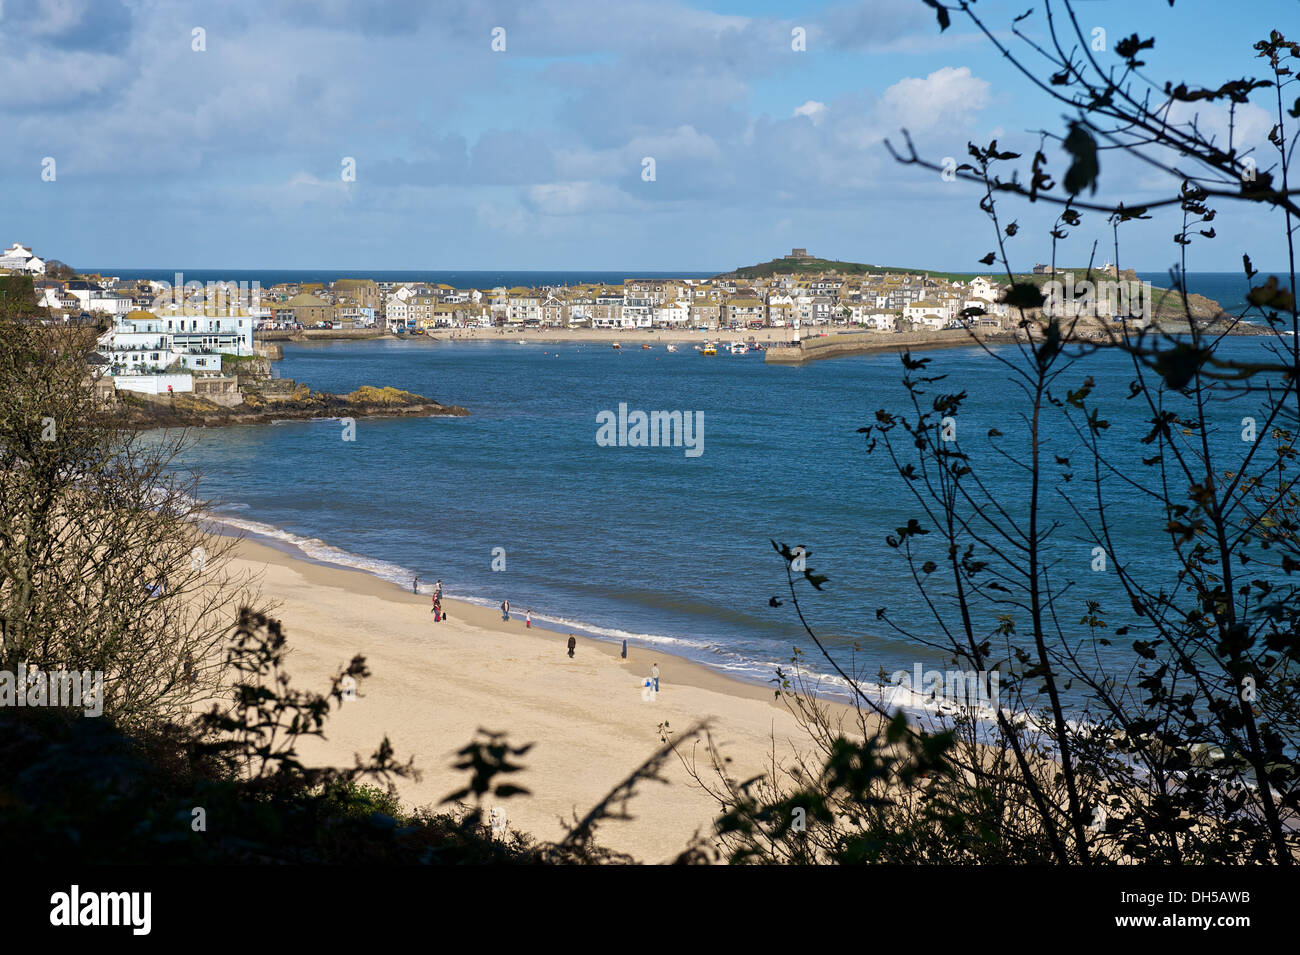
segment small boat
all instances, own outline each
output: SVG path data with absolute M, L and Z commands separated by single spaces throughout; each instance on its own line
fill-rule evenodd
M 669 352 L 677 352 L 677 345 L 671 343 L 666 345 L 666 350 Z
M 701 355 L 708 356 L 717 356 L 717 347 L 712 343 L 706 342 L 700 351 Z
M 650 349 L 653 347 L 649 344 L 642 344 L 640 349 L 646 350 Z
M 748 350 L 748 346 L 743 342 L 732 342 L 728 347 L 729 352 L 734 355 L 744 355 Z
M 621 350 L 621 343 L 615 342 L 616 343 L 612 343 L 612 348 L 616 350 Z

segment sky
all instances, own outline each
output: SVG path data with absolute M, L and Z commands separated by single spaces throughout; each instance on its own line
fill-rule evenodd
M 408 0 L 264 0 L 201 4 L 167 0 L 0 0 L 0 247 L 17 241 L 78 268 L 597 269 L 720 271 L 777 257 L 797 246 L 831 259 L 971 272 L 995 242 L 976 187 L 893 161 L 883 143 L 907 128 L 925 158 L 965 160 L 968 141 L 1023 152 L 1022 171 L 1046 132 L 1063 136 L 1070 113 L 1032 85 L 959 13 L 944 33 L 923 0 L 874 0 L 862 3 L 743 0 Z M 1132 33 L 1157 36 L 1142 73 L 1157 84 L 1213 85 L 1264 71 L 1251 46 L 1272 28 L 1300 35 L 1298 0 L 1254 0 L 1250 3 L 1075 0 L 1080 28 L 1090 39 L 1105 31 L 1099 61 L 1118 63 L 1113 43 Z M 1243 251 L 1267 267 L 1285 264 L 1280 238 L 1221 202 L 1213 241 L 1199 239 L 1186 251 L 1191 270 L 1238 270 Z M 1178 185 L 1147 166 L 1105 152 L 1096 200 L 1135 202 L 1176 194 Z M 1120 265 L 1161 270 L 1178 260 L 1176 212 L 1124 227 Z M 998 215 L 1021 228 L 1007 249 L 1017 270 L 1049 259 L 1053 209 L 1007 200 Z M 1262 170 L 1274 164 L 1267 138 L 1275 93 L 1267 89 L 1236 110 L 1235 144 L 1255 147 Z M 1090 214 L 1057 249 L 1057 262 L 1085 263 L 1098 240 L 1097 263 L 1112 258 L 1111 231 L 1102 214 Z M 1010 22 L 1035 0 L 982 0 L 974 7 L 997 37 L 1014 45 Z M 1198 122 L 1227 140 L 1227 108 L 1199 103 Z M 1058 183 L 1070 161 L 1056 140 L 1042 147 Z M 1020 29 L 1041 40 L 1046 30 L 1040 5 Z

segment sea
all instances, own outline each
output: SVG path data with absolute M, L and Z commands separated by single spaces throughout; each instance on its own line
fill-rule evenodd
M 806 624 L 841 666 L 870 680 L 898 671 L 947 666 L 947 655 L 933 648 L 954 608 L 942 584 L 925 583 L 940 617 L 932 616 L 893 538 L 913 518 L 934 525 L 881 447 L 871 452 L 860 429 L 875 422 L 878 409 L 909 410 L 899 355 L 843 357 L 795 367 L 765 364 L 760 354 L 703 357 L 686 344 L 678 351 L 592 343 L 520 342 L 506 336 L 494 341 L 383 341 L 286 344 L 276 373 L 339 394 L 367 384 L 395 386 L 469 409 L 467 418 L 358 419 L 352 441 L 338 419 L 194 430 L 180 465 L 196 472 L 212 514 L 229 527 L 317 561 L 361 569 L 408 590 L 417 574 L 424 592 L 440 577 L 449 596 L 493 607 L 505 599 L 541 627 L 674 652 L 750 682 L 768 683 L 795 657 L 828 696 L 845 690 L 796 613 L 775 542 L 806 548 L 808 568 L 828 578 L 821 591 L 802 584 L 795 589 Z M 1078 415 L 1054 405 L 1048 408 L 1046 516 L 1058 523 L 1048 550 L 1052 576 L 1062 591 L 1057 613 L 1072 640 L 1091 600 L 1113 615 L 1112 628 L 1132 621 L 1115 581 L 1117 563 L 1149 581 L 1173 579 L 1175 568 L 1161 513 L 1124 479 L 1141 473 L 1150 412 L 1127 396 L 1133 368 L 1123 356 L 1102 352 L 1079 360 L 1054 385 L 1059 398 L 1091 376 L 1117 470 L 1103 481 L 1115 541 L 1100 559 L 1087 525 L 1095 493 Z M 1017 356 L 1015 346 L 931 350 L 924 408 L 941 392 L 967 393 L 953 424 L 961 445 L 1010 519 L 1023 520 L 1027 423 L 1016 375 L 1003 363 Z M 599 440 L 601 418 L 637 412 L 680 412 L 702 422 L 701 454 L 686 447 L 640 447 Z M 1254 413 L 1251 398 L 1221 407 L 1213 446 L 1230 456 L 1241 451 L 1242 419 Z M 1222 355 L 1260 358 L 1264 339 L 1241 337 L 1225 342 Z M 1102 645 L 1099 657 L 1118 674 L 1130 674 L 1132 651 Z M 1191 290 L 1215 288 L 1215 278 L 1198 277 Z M 376 620 L 372 640 L 385 640 L 383 620 Z M 914 538 L 924 558 L 933 538 Z M 980 625 L 997 626 L 990 610 Z

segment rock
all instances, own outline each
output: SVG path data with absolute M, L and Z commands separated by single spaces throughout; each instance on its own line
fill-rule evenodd
M 308 387 L 288 379 L 268 379 L 246 393 L 242 403 L 227 407 L 195 395 L 147 396 L 129 392 L 119 392 L 117 406 L 110 412 L 111 420 L 120 427 L 135 429 L 174 427 L 204 427 L 264 423 L 279 420 L 306 420 L 319 418 L 468 416 L 469 412 L 464 407 L 443 405 L 426 397 L 397 389 L 365 386 L 346 396 L 311 391 Z

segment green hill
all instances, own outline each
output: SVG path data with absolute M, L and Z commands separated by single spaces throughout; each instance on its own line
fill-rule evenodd
M 946 272 L 917 268 L 883 266 L 823 259 L 812 257 L 795 259 L 782 257 L 765 263 L 737 268 L 731 272 L 715 276 L 716 280 L 730 278 L 747 279 L 766 278 L 778 273 L 812 274 L 833 273 L 853 275 L 896 273 L 925 274 L 938 279 L 963 280 L 980 273 L 964 273 Z

